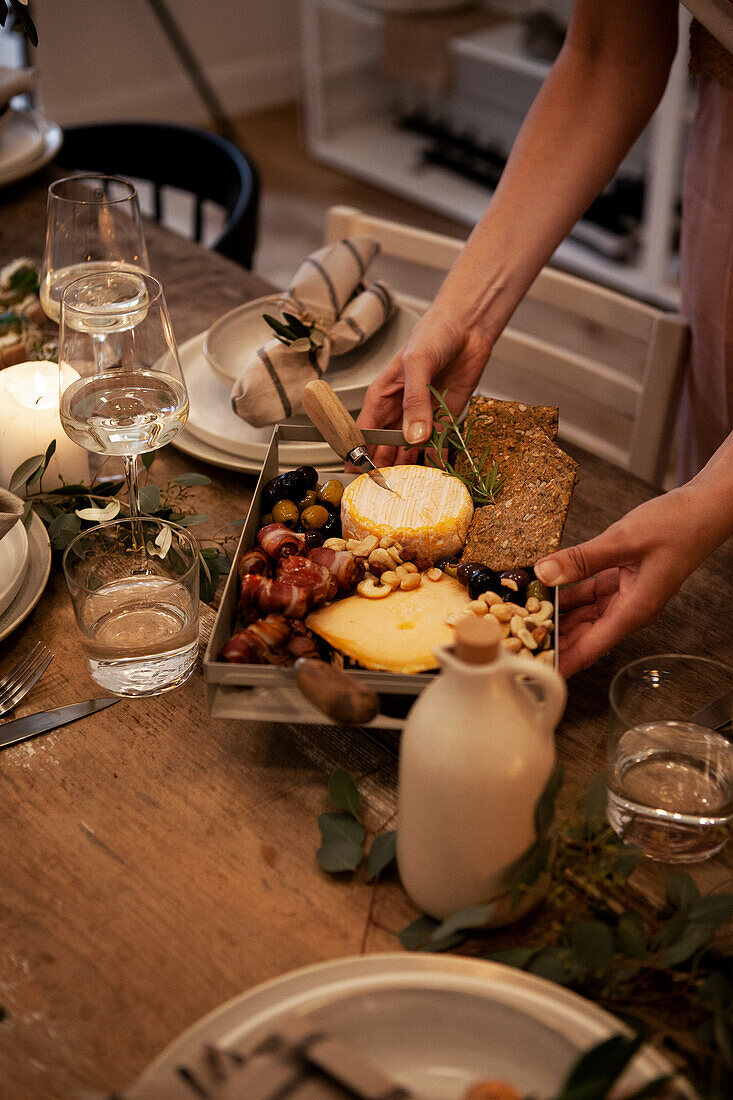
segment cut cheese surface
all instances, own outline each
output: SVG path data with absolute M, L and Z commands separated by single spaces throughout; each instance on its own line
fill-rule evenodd
M 434 468 L 411 465 L 384 467 L 382 472 L 389 485 L 397 493 L 384 490 L 367 473 L 355 479 L 344 491 L 341 507 L 343 537 L 361 539 L 368 535 L 392 538 L 421 558 L 431 562 L 454 554 L 462 548 L 474 510 L 470 495 L 463 482 Z
M 439 662 L 433 651 L 437 646 L 450 645 L 454 642 L 454 628 L 446 622 L 447 617 L 466 609 L 470 601 L 466 589 L 456 580 L 444 574 L 442 579 L 434 582 L 424 577 L 420 586 L 411 590 L 395 590 L 385 599 L 372 599 L 358 595 L 348 597 L 316 610 L 307 617 L 306 625 L 339 651 L 369 669 L 405 673 L 416 673 L 436 668 Z

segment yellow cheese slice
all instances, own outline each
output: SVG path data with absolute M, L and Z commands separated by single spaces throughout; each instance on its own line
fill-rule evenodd
M 385 467 L 382 472 L 394 493 L 385 490 L 366 474 L 355 479 L 343 492 L 341 510 L 343 536 L 347 539 L 363 539 L 366 535 L 391 536 L 414 556 L 430 561 L 453 555 L 462 548 L 473 514 L 472 498 L 463 482 L 434 468 L 411 465 Z
M 355 595 L 335 602 L 311 613 L 306 620 L 306 625 L 338 650 L 367 668 L 402 673 L 414 673 L 437 668 L 439 663 L 433 651 L 437 646 L 453 644 L 455 630 L 445 621 L 448 617 L 465 610 L 470 601 L 465 588 L 456 580 L 444 574 L 441 580 L 431 581 L 424 576 L 420 587 L 410 590 L 395 589 L 388 598 L 376 599 Z

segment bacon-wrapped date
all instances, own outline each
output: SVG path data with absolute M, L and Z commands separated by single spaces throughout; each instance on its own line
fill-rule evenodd
M 327 568 L 337 580 L 340 592 L 348 592 L 355 588 L 365 575 L 365 566 L 363 561 L 358 559 L 349 551 L 320 547 L 310 551 L 308 555 L 309 559 Z
M 286 650 L 290 656 L 290 660 L 294 661 L 299 658 L 303 657 L 308 658 L 312 657 L 320 659 L 320 654 L 317 645 L 311 633 L 302 622 L 296 621 L 291 623 L 292 629 L 292 635 L 290 639 L 286 644 Z
M 266 614 L 275 613 L 291 618 L 302 619 L 310 608 L 310 590 L 293 584 L 270 579 L 256 574 L 247 574 L 241 579 L 240 600 L 240 608 L 245 621 L 262 613 Z
M 246 628 L 235 633 L 224 646 L 220 655 L 223 659 L 231 663 L 256 664 L 268 663 L 282 665 L 294 660 L 292 654 L 283 653 L 282 648 L 290 643 L 292 625 L 283 615 L 269 615 L 265 618 L 255 621 Z
M 278 565 L 277 572 L 277 580 L 308 589 L 311 595 L 311 607 L 319 605 L 333 598 L 338 590 L 338 582 L 335 576 L 324 566 L 309 558 L 298 555 L 294 555 L 282 560 Z
M 281 523 L 272 523 L 260 529 L 257 533 L 257 542 L 266 555 L 271 559 L 276 562 L 285 557 L 301 553 L 305 550 L 306 542 L 305 535 L 291 530 Z
M 270 560 L 261 548 L 252 548 L 241 557 L 238 564 L 238 573 L 241 579 L 248 574 L 256 574 L 263 575 L 268 577 L 272 577 L 272 564 Z

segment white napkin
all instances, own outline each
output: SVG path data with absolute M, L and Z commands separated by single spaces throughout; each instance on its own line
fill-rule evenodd
M 294 315 L 307 324 L 315 322 L 318 329 L 316 336 L 320 346 L 315 346 L 302 339 L 290 347 L 276 338 L 259 348 L 244 367 L 231 392 L 232 407 L 239 416 L 255 427 L 272 424 L 289 417 L 299 409 L 306 384 L 324 373 L 332 356 L 338 356 L 365 343 L 391 316 L 394 306 L 391 293 L 380 281 L 364 286 L 363 281 L 367 267 L 379 250 L 379 243 L 367 237 L 356 237 L 323 247 L 308 257 L 298 270 L 291 286 L 278 300 L 280 311 Z
M 24 509 L 24 502 L 7 490 L 0 488 L 0 540 L 4 537 L 21 517 Z

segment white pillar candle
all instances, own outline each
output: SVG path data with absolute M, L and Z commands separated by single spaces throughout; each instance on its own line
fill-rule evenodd
M 8 487 L 14 472 L 26 459 L 38 454 L 44 454 L 50 442 L 56 439 L 56 451 L 43 477 L 43 490 L 61 487 L 63 483 L 72 484 L 89 482 L 89 465 L 87 453 L 66 435 L 59 418 L 59 367 L 54 363 L 46 361 L 20 363 L 0 371 L 0 486 Z M 63 366 L 64 374 L 68 373 L 78 377 L 71 367 Z

